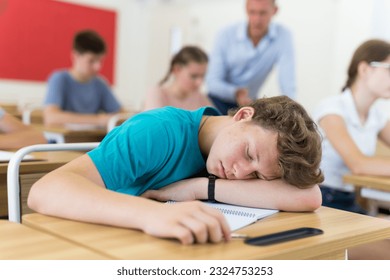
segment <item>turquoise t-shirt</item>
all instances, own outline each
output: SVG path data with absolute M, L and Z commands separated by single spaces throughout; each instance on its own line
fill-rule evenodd
M 218 111 L 210 107 L 203 107 L 193 111 L 189 111 L 172 107 L 166 107 L 139 113 L 116 128 L 106 136 L 98 147 L 88 153 L 101 175 L 107 189 L 132 195 L 140 195 L 148 189 L 158 189 L 177 181 L 193 176 L 205 168 L 205 162 L 198 145 L 198 131 L 200 122 L 203 115 L 219 115 Z

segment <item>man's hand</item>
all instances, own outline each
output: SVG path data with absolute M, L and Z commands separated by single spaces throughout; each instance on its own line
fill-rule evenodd
M 243 106 L 248 105 L 253 101 L 249 96 L 248 90 L 245 88 L 241 88 L 236 91 L 236 101 L 239 106 Z

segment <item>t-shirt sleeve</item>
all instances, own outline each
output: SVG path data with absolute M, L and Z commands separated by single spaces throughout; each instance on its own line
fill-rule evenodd
M 66 82 L 64 75 L 60 73 L 54 73 L 49 77 L 47 85 L 47 91 L 44 103 L 44 105 L 56 105 L 62 108 L 65 102 Z
M 158 123 L 158 121 L 151 118 L 148 125 L 140 124 L 141 121 L 136 119 L 129 122 L 129 120 L 109 133 L 104 139 L 98 147 L 88 153 L 98 170 L 107 188 L 113 190 L 121 192 L 128 193 L 127 188 L 136 187 L 140 188 L 134 194 L 139 194 L 145 192 L 144 186 L 148 180 L 152 180 L 156 177 L 174 148 L 167 132 L 166 127 Z
M 121 105 L 114 95 L 110 87 L 106 81 L 103 78 L 99 77 L 98 80 L 98 86 L 102 96 L 102 109 L 104 112 L 111 113 L 115 113 L 120 111 L 121 107 Z
M 325 116 L 333 114 L 343 116 L 343 111 L 342 107 L 336 99 L 331 98 L 329 99 L 323 100 L 313 113 L 313 120 L 318 123 Z

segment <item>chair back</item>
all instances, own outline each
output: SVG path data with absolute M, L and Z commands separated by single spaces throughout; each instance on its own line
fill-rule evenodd
M 19 178 L 19 168 L 22 161 L 25 156 L 33 152 L 54 151 L 78 151 L 76 150 L 87 151 L 96 148 L 99 144 L 99 142 L 87 142 L 85 143 L 74 143 L 52 144 L 41 144 L 28 146 L 20 149 L 14 154 L 9 162 L 7 171 L 8 213 L 8 217 L 9 221 L 20 223 L 21 221 L 21 192 Z

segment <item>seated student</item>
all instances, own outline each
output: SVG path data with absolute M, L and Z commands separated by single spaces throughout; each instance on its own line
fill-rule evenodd
M 313 211 L 321 205 L 321 196 L 318 185 L 324 179 L 319 167 L 321 155 L 321 140 L 315 124 L 301 105 L 285 96 L 260 99 L 226 116 L 218 116 L 218 111 L 210 107 L 203 107 L 197 110 L 189 111 L 172 107 L 166 107 L 139 113 L 109 133 L 97 148 L 46 175 L 33 185 L 28 198 L 29 207 L 40 213 L 87 222 L 137 229 L 154 236 L 179 239 L 183 244 L 228 241 L 230 234 L 227 222 L 219 211 L 194 200 L 216 199 L 221 202 L 256 207 L 272 208 L 288 211 Z M 219 178 L 213 183 L 213 178 L 199 177 L 202 170 Z M 168 204 L 157 202 L 151 199 L 163 201 L 169 200 L 186 201 L 182 203 Z
M 206 53 L 198 47 L 192 46 L 188 46 L 183 48 L 172 58 L 168 72 L 162 81 L 156 86 L 150 89 L 146 97 L 144 108 L 146 110 L 167 106 L 172 106 L 189 110 L 193 110 L 205 106 L 213 106 L 208 97 L 200 92 L 200 88 L 203 83 L 204 78 L 207 68 L 208 58 Z
M 47 141 L 44 137 L 43 133 L 30 127 L 25 125 L 19 120 L 11 115 L 7 113 L 0 107 L 0 149 L 18 149 L 30 145 L 47 143 Z
M 322 146 L 323 152 L 321 166 L 326 179 L 320 187 L 323 195 L 323 205 L 336 208 L 359 213 L 367 213 L 356 202 L 353 186 L 343 184 L 343 176 L 348 173 L 371 175 L 390 176 L 390 160 L 374 155 L 378 139 L 382 140 L 385 144 L 390 145 L 390 123 L 388 113 L 375 101 L 390 98 L 390 43 L 380 40 L 368 40 L 359 46 L 353 55 L 348 70 L 348 78 L 341 95 L 333 96 L 323 101 L 315 111 L 314 118 L 318 123 L 324 137 Z
M 48 80 L 48 87 L 45 101 L 44 118 L 45 124 L 57 124 L 76 123 L 93 124 L 101 126 L 105 126 L 110 118 L 116 113 L 121 112 L 121 106 L 113 94 L 109 86 L 103 77 L 98 75 L 101 68 L 105 54 L 106 48 L 104 40 L 95 31 L 85 30 L 77 33 L 74 38 L 72 56 L 72 68 L 68 70 L 60 70 L 53 73 Z

